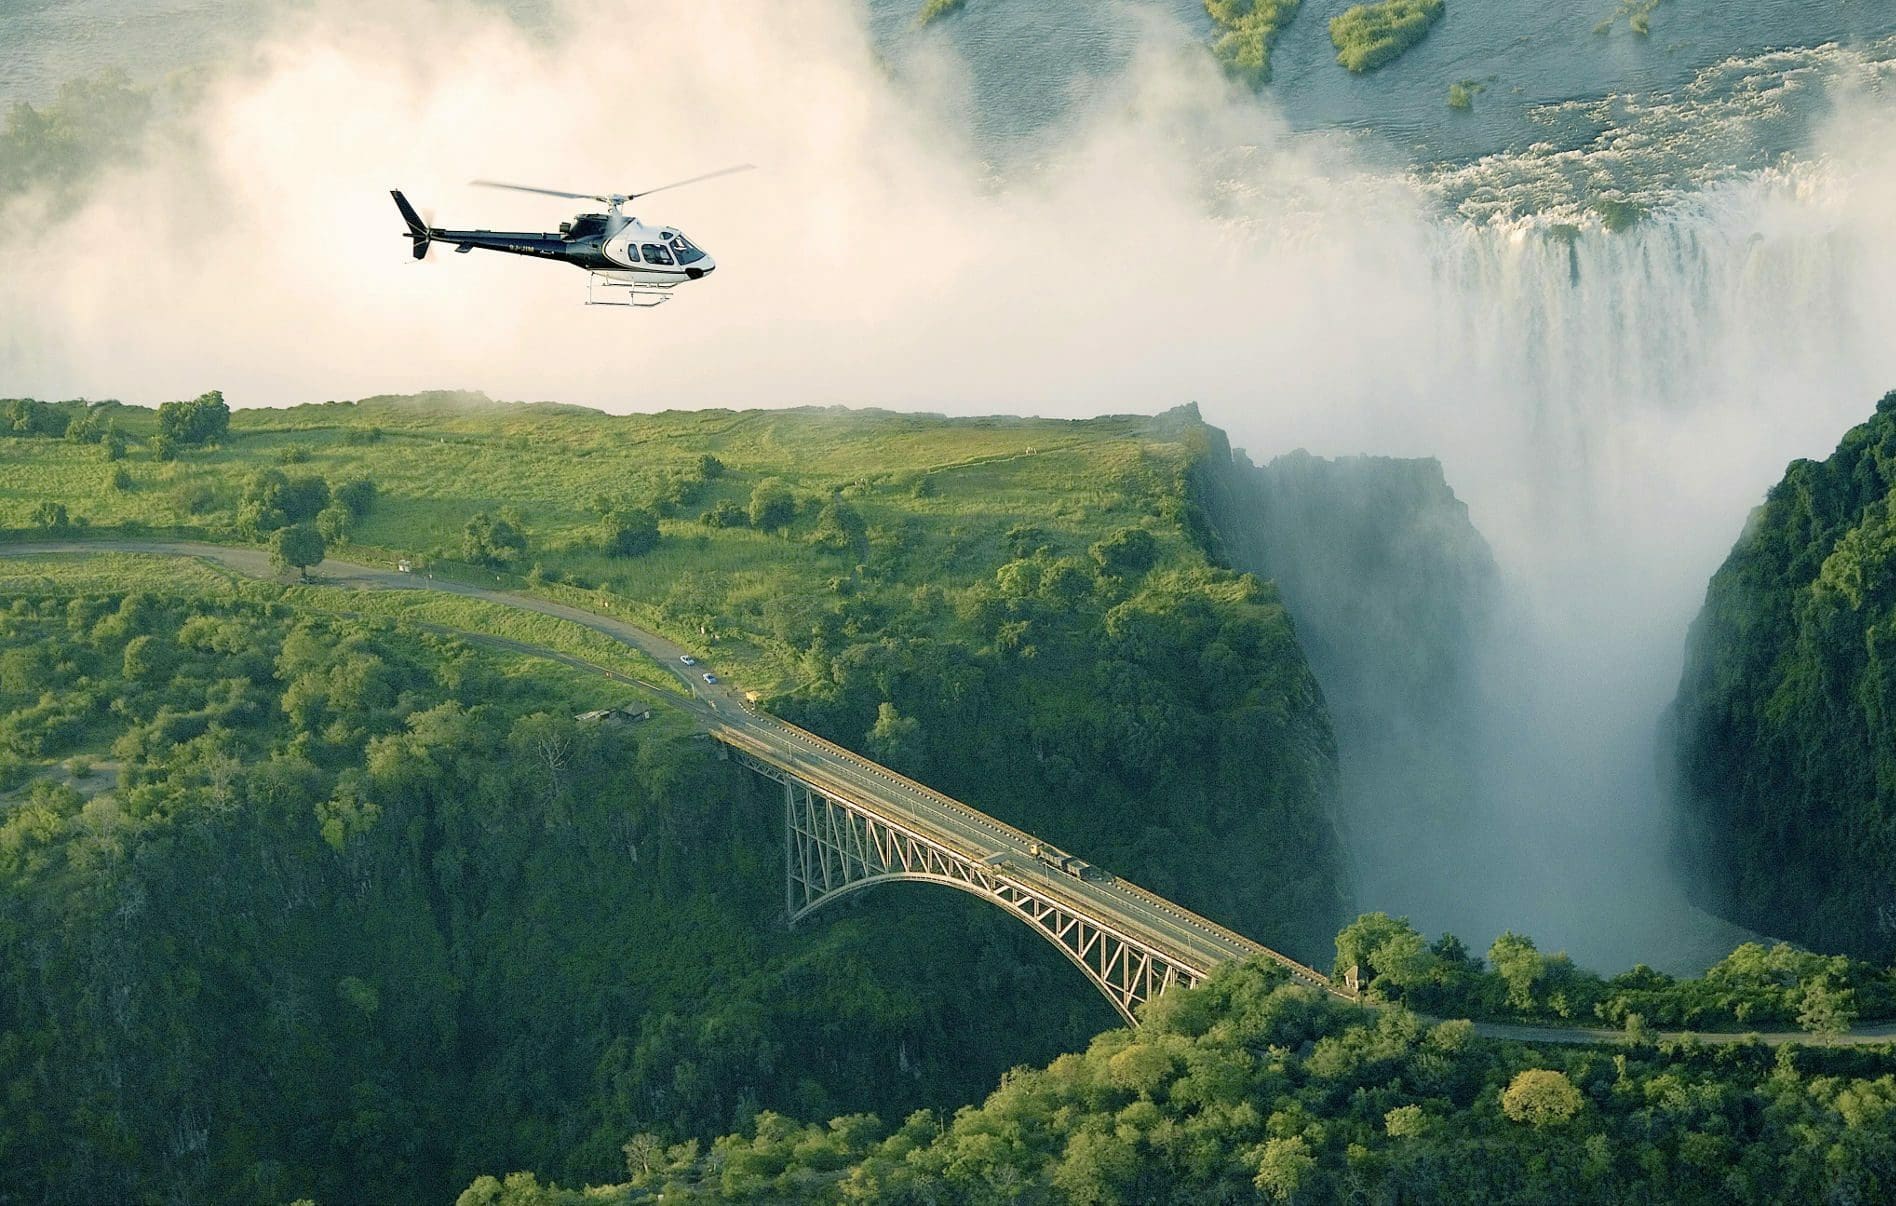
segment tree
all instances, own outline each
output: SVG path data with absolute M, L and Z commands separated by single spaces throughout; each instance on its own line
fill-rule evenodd
M 213 390 L 190 401 L 164 402 L 159 408 L 160 432 L 179 446 L 195 446 L 222 439 L 229 430 L 230 410 L 220 391 Z
M 1335 973 L 1344 977 L 1352 967 L 1359 968 L 1366 977 L 1364 985 L 1378 991 L 1411 989 L 1427 982 L 1437 961 L 1421 936 L 1405 918 L 1393 918 L 1381 911 L 1362 915 L 1338 934 Z
M 1499 1097 L 1503 1111 L 1510 1120 L 1538 1127 L 1555 1125 L 1566 1121 L 1578 1113 L 1583 1103 L 1580 1092 L 1561 1071 L 1543 1069 L 1528 1069 L 1517 1074 Z
M 1121 577 L 1135 577 L 1149 570 L 1156 562 L 1159 550 L 1157 541 L 1149 531 L 1143 528 L 1129 527 L 1120 530 L 1109 537 L 1091 546 L 1089 552 L 1104 572 Z
M 1827 975 L 1810 983 L 1804 990 L 1803 1005 L 1797 1019 L 1800 1026 L 1811 1033 L 1824 1036 L 1835 1036 L 1847 1032 L 1856 1019 L 1855 996 L 1853 990 L 1838 988 Z
M 878 705 L 877 718 L 867 735 L 867 743 L 873 755 L 880 761 L 893 765 L 914 768 L 923 748 L 920 737 L 921 725 L 916 718 L 902 716 L 891 702 L 884 701 Z
M 339 503 L 333 503 L 317 514 L 315 522 L 316 527 L 328 544 L 339 545 L 347 543 L 356 515 L 349 508 Z
M 641 555 L 656 547 L 661 539 L 657 517 L 651 512 L 642 508 L 617 508 L 607 514 L 602 521 L 602 543 L 606 554 L 616 557 L 632 557 Z
M 30 517 L 33 525 L 50 531 L 62 531 L 69 527 L 70 519 L 67 509 L 64 504 L 48 500 L 40 502 L 32 511 Z
M 1307 1141 L 1301 1136 L 1269 1139 L 1259 1151 L 1257 1172 L 1254 1179 L 1254 1185 L 1271 1200 L 1281 1202 L 1295 1202 L 1301 1188 L 1310 1180 L 1317 1169 L 1317 1160 L 1311 1153 Z
M 1534 989 L 1545 971 L 1546 961 L 1530 938 L 1508 931 L 1496 938 L 1488 953 L 1489 964 L 1506 986 L 1508 1004 L 1523 1011 L 1533 1010 L 1535 1004 Z
M 775 532 L 789 525 L 795 517 L 796 506 L 794 497 L 780 478 L 766 478 L 754 487 L 748 507 L 748 517 L 751 526 L 765 532 Z
M 655 1135 L 643 1132 L 633 1135 L 622 1147 L 629 1173 L 635 1181 L 650 1174 L 664 1158 L 665 1146 L 662 1140 Z
M 509 520 L 484 511 L 472 517 L 463 528 L 463 553 L 467 560 L 476 564 L 498 567 L 524 556 L 527 550 L 527 542 L 524 534 Z
M 323 536 L 312 526 L 305 524 L 294 524 L 277 530 L 273 533 L 270 547 L 272 567 L 280 572 L 291 567 L 298 569 L 302 580 L 308 582 L 308 567 L 318 564 L 324 559 L 326 549 Z

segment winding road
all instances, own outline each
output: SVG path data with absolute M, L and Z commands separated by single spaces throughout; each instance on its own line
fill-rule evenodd
M 361 589 L 431 591 L 472 597 L 577 623 L 644 652 L 680 681 L 689 696 L 666 700 L 694 715 L 709 733 L 728 744 L 767 757 L 813 783 L 855 797 L 864 798 L 973 858 L 1006 858 L 1013 867 L 1039 873 L 1044 887 L 1152 942 L 1170 948 L 1203 971 L 1231 959 L 1265 957 L 1285 966 L 1296 979 L 1347 998 L 1348 994 L 1321 973 L 1124 880 L 1093 883 L 1043 870 L 1029 850 L 1031 835 L 752 706 L 740 692 L 724 681 L 706 682 L 707 667 L 682 661 L 692 651 L 660 634 L 616 618 L 517 592 L 425 577 L 329 558 L 313 569 L 320 584 Z M 275 578 L 267 553 L 260 549 L 185 541 L 101 539 L 0 545 L 0 557 L 115 552 L 197 558 L 252 578 Z M 1896 1022 L 1860 1026 L 1843 1035 L 1817 1037 L 1802 1031 L 1756 1033 L 1692 1032 L 1703 1043 L 1731 1043 L 1755 1039 L 1768 1044 L 1875 1044 L 1896 1041 Z M 1625 1044 L 1623 1031 L 1477 1022 L 1474 1029 L 1485 1038 L 1526 1042 L 1574 1044 Z M 594 670 L 629 683 L 641 680 L 550 649 L 470 632 L 462 635 Z M 1648 1036 L 1657 1041 L 1684 1039 L 1686 1032 L 1652 1032 Z

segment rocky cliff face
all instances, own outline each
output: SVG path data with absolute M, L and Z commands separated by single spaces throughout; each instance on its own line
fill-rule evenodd
M 1707 906 L 1753 928 L 1788 936 L 1818 948 L 1882 958 L 1896 950 L 1896 515 L 1896 393 L 1890 393 L 1869 421 L 1851 430 L 1827 461 L 1794 461 L 1757 511 L 1708 588 L 1705 606 L 1691 629 L 1682 679 L 1671 717 L 1675 775 L 1685 816 L 1676 851 Z
M 1361 456 L 1326 460 L 1298 450 L 1259 466 L 1223 447 L 1206 457 L 1196 491 L 1228 563 L 1276 581 L 1332 714 L 1342 772 L 1341 821 L 1360 903 L 1425 911 L 1442 890 L 1433 854 L 1461 841 L 1477 773 L 1478 655 L 1497 606 L 1498 580 L 1491 552 L 1434 460 Z

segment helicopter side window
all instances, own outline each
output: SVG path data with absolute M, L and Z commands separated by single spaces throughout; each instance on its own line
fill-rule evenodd
M 640 253 L 638 244 L 634 242 L 627 242 L 624 247 L 624 255 L 628 263 L 636 265 L 640 262 Z
M 674 260 L 670 251 L 667 247 L 657 244 L 644 244 L 642 248 L 644 260 L 649 264 L 665 265 L 669 266 L 674 264 Z

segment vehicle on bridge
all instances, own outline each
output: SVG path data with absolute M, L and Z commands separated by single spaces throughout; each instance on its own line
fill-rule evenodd
M 1029 845 L 1029 853 L 1044 865 L 1080 880 L 1091 882 L 1112 882 L 1113 876 L 1109 873 L 1044 843 L 1035 842 Z

